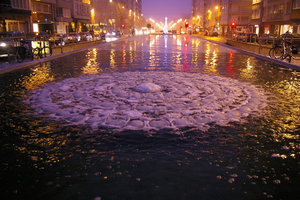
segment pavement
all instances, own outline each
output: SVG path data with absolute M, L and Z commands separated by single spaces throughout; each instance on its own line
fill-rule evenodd
M 282 65 L 288 68 L 294 69 L 300 71 L 300 52 L 297 53 L 299 54 L 293 55 L 294 57 L 291 61 L 291 63 L 285 60 L 280 60 L 272 58 L 268 54 L 262 54 L 264 53 L 259 54 L 252 51 L 250 51 L 254 48 L 242 48 L 244 49 L 238 48 L 243 44 L 247 44 L 245 43 L 234 41 L 232 41 L 231 38 L 226 37 L 222 36 L 215 37 L 199 35 L 200 34 L 193 34 L 194 37 L 197 37 L 207 41 L 213 42 L 217 44 L 224 45 L 228 47 L 229 45 L 229 41 L 231 41 L 230 44 L 231 44 L 230 47 L 243 52 L 250 55 L 269 61 L 276 64 Z M 260 45 L 256 44 L 248 44 L 248 46 L 256 46 L 258 50 L 259 46 Z M 262 47 L 269 48 L 273 47 L 271 45 L 267 46 L 266 45 L 262 45 Z
M 56 58 L 71 54 L 75 52 L 83 51 L 87 48 L 89 48 L 93 46 L 101 44 L 100 41 L 98 44 L 92 43 L 91 42 L 91 46 L 86 47 L 78 49 L 66 51 L 63 52 L 65 53 L 55 53 L 51 56 L 46 57 L 44 58 L 31 61 L 25 61 L 21 63 L 19 63 L 15 60 L 10 62 L 4 61 L 3 62 L 3 58 L 1 58 L 0 63 L 0 74 L 26 67 L 42 63 Z M 283 61 L 270 58 L 268 55 L 264 55 L 256 53 L 250 50 L 238 48 L 241 44 L 240 42 L 236 42 L 236 46 L 233 41 L 229 43 L 233 44 L 235 45 L 230 45 L 230 48 L 232 48 L 247 54 L 272 62 L 276 64 L 282 65 L 288 68 L 294 69 L 300 71 L 300 54 L 296 55 L 295 59 L 292 59 L 291 63 L 286 62 L 288 61 Z M 213 37 L 209 36 L 205 36 L 197 34 L 193 34 L 192 36 L 197 37 L 210 42 L 229 47 L 228 42 L 228 40 L 232 40 L 231 39 L 223 36 Z M 126 35 L 121 38 L 117 40 L 109 40 L 106 42 L 115 42 L 131 37 Z

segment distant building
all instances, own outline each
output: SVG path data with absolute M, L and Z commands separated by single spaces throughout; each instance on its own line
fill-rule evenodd
M 24 30 L 22 31 L 27 32 L 31 31 L 32 24 L 31 23 L 31 13 L 30 0 L 1 0 L 0 7 L 0 32 L 11 31 L 15 31 Z
M 192 15 L 193 29 L 201 31 L 218 31 L 220 34 L 229 35 L 234 31 L 249 32 L 260 34 L 266 34 L 279 35 L 287 31 L 295 33 L 300 33 L 300 0 L 276 0 L 278 1 L 270 0 L 192 0 Z
M 2 0 L 0 4 L 0 32 L 9 31 L 24 31 L 25 33 L 33 31 L 37 32 L 42 31 L 50 33 L 58 32 L 62 33 L 73 32 L 82 32 L 88 30 L 87 24 L 91 24 L 91 9 L 90 0 Z
M 254 15 L 252 23 L 256 28 L 256 32 L 259 32 L 259 34 L 269 34 L 277 36 L 282 34 L 288 31 L 292 33 L 300 33 L 300 0 L 280 0 L 276 1 L 266 0 L 261 1 L 259 0 L 255 0 L 252 7 L 253 9 L 253 15 Z M 261 21 L 257 21 L 257 17 L 261 17 Z
M 142 19 L 142 0 L 92 0 L 92 4 L 94 11 L 94 22 L 91 23 L 99 24 L 103 23 L 107 25 L 107 30 L 109 31 L 118 30 L 128 32 L 136 28 L 140 28 Z M 122 26 L 123 23 L 123 28 Z

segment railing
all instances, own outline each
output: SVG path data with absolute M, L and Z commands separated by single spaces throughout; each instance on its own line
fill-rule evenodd
M 7 4 L 0 4 L 1 9 L 3 7 L 7 8 L 11 8 L 11 5 Z
M 260 55 L 262 47 L 263 48 L 271 48 L 276 45 L 281 44 L 283 38 L 271 38 L 255 37 L 251 38 L 250 36 L 250 40 L 246 40 L 245 38 L 240 38 L 232 37 L 231 40 L 233 41 L 242 42 L 240 43 L 245 43 L 258 46 L 258 52 Z M 290 42 L 295 46 L 299 46 L 300 48 L 300 38 L 289 38 L 287 37 L 283 39 Z
M 284 14 L 282 13 L 278 13 L 274 14 L 270 14 L 266 16 L 266 19 L 269 20 L 284 20 Z
M 43 42 L 45 40 L 41 39 L 43 40 L 34 41 L 36 40 L 29 40 L 30 42 L 30 48 L 38 47 L 39 46 L 40 48 L 45 46 L 47 48 L 49 44 L 49 50 L 54 48 L 56 49 L 60 48 L 60 53 L 63 53 L 63 48 L 66 48 L 64 47 L 65 45 L 67 49 L 69 47 L 67 46 L 78 45 L 83 44 L 89 42 L 95 42 L 100 41 L 98 42 L 103 42 L 101 35 L 94 35 L 94 36 L 91 41 L 82 41 L 78 43 L 71 43 L 73 44 L 64 43 L 62 39 L 62 38 L 56 41 L 58 42 L 52 41 L 48 41 L 48 39 L 46 40 L 47 44 Z M 10 40 L 11 40 L 10 46 L 6 47 L 0 47 L 0 57 L 7 57 L 7 61 L 10 63 L 11 62 L 11 58 L 15 59 L 16 57 L 16 50 L 20 45 L 20 41 L 22 40 L 26 40 L 26 38 L 14 37 L 8 37 L 6 38 L 2 38 L 3 41 Z M 38 46 L 36 46 L 35 42 L 36 44 L 37 42 Z M 0 42 L 1 44 L 1 39 Z

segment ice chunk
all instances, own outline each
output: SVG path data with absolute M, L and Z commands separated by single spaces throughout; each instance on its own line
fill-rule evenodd
M 162 119 L 157 119 L 159 120 L 153 120 L 149 122 L 149 125 L 156 128 L 163 128 L 169 125 L 170 124 L 166 121 Z
M 135 91 L 142 92 L 146 92 L 144 93 L 151 92 L 156 92 L 161 90 L 161 86 L 151 83 L 143 83 L 141 84 L 135 88 Z
M 141 113 L 137 111 L 127 111 L 123 113 L 131 118 L 137 118 L 143 115 L 141 114 L 143 113 Z
M 144 124 L 142 121 L 138 120 L 134 120 L 127 123 L 129 124 L 126 124 L 136 128 L 141 128 L 145 125 Z
M 64 92 L 69 90 L 70 88 L 70 86 L 65 85 L 61 87 L 60 86 L 59 90 L 64 91 Z

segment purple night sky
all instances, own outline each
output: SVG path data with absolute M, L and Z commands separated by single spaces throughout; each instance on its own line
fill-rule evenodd
M 168 22 L 179 19 L 191 13 L 191 8 L 192 10 L 191 4 L 191 0 L 142 0 L 142 14 L 144 15 L 145 19 L 149 20 L 149 18 L 151 18 L 158 22 L 160 21 L 163 22 L 165 21 L 165 17 L 168 17 Z

